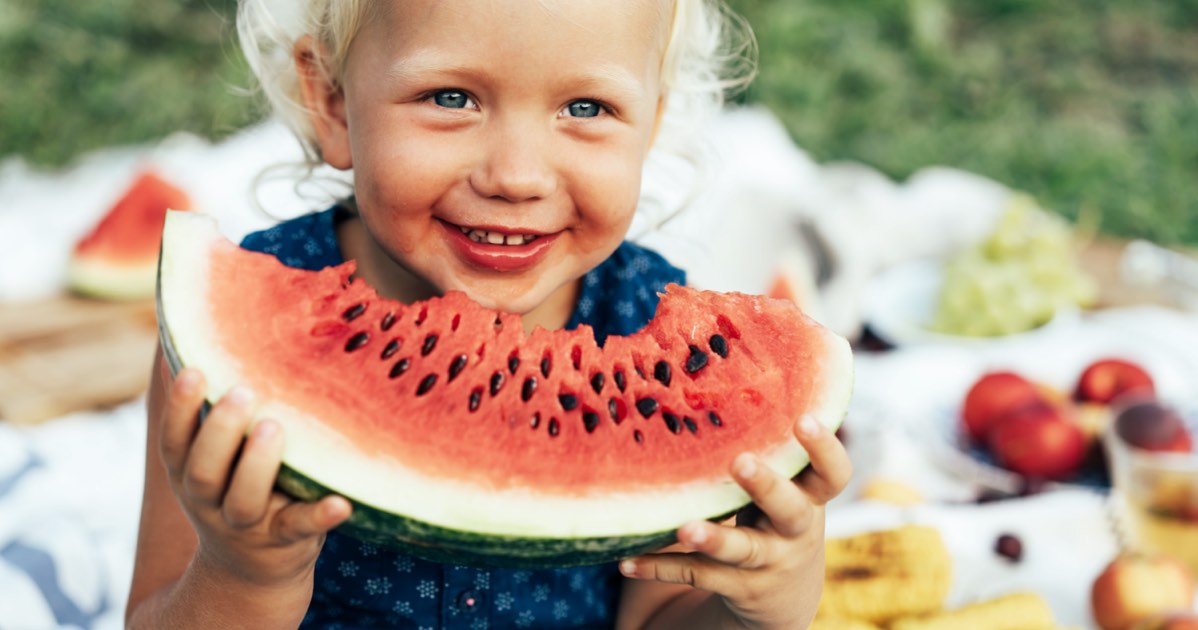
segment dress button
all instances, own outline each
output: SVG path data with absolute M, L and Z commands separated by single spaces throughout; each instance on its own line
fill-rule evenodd
M 481 608 L 482 600 L 482 596 L 477 590 L 470 589 L 461 592 L 457 598 L 457 604 L 460 609 L 469 612 L 473 612 Z

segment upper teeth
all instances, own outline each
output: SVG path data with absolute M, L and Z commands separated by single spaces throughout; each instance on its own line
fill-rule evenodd
M 498 245 L 522 245 L 536 239 L 537 235 L 527 234 L 505 234 L 498 232 L 468 228 L 460 226 L 458 228 L 472 240 L 479 243 L 486 243 Z

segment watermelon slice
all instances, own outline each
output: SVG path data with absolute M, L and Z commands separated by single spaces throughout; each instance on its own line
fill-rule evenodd
M 157 261 L 166 209 L 191 210 L 191 200 L 184 191 L 152 172 L 147 171 L 139 174 L 124 193 L 92 231 L 79 241 L 72 252 L 67 271 L 67 284 L 70 289 L 80 294 L 112 300 L 148 299 L 154 296 Z
M 262 402 L 261 415 L 282 422 L 287 438 L 279 486 L 305 500 L 336 491 L 356 504 L 353 518 L 342 527 L 355 536 L 435 560 L 499 566 L 562 566 L 600 562 L 653 549 L 672 542 L 676 528 L 689 520 L 722 517 L 749 502 L 727 471 L 738 453 L 752 451 L 789 478 L 809 463 L 791 428 L 804 412 L 835 429 L 847 410 L 853 376 L 848 342 L 802 315 L 792 304 L 763 297 L 699 291 L 672 285 L 662 297 L 653 322 L 634 336 L 609 338 L 600 349 L 590 329 L 524 332 L 520 317 L 483 308 L 458 292 L 409 305 L 383 299 L 353 275 L 352 262 L 313 273 L 284 266 L 271 256 L 247 251 L 222 238 L 209 217 L 171 212 L 166 220 L 159 274 L 159 327 L 171 369 L 193 366 L 206 372 L 211 402 L 240 382 L 253 388 Z

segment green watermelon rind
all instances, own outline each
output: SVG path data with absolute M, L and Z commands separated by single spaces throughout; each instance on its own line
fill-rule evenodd
M 354 502 L 354 512 L 349 520 L 340 526 L 342 531 L 362 541 L 393 549 L 400 549 L 426 560 L 459 565 L 517 568 L 565 567 L 600 564 L 659 549 L 676 541 L 675 530 L 628 536 L 541 539 L 519 536 L 489 535 L 442 527 L 380 510 L 363 503 Z M 277 483 L 286 494 L 301 500 L 315 501 L 335 491 L 284 465 Z

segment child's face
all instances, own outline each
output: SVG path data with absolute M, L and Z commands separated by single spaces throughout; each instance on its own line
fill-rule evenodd
M 369 235 L 391 260 L 441 291 L 460 289 L 484 304 L 514 312 L 529 312 L 556 296 L 572 295 L 578 278 L 608 257 L 625 235 L 639 197 L 643 161 L 653 139 L 663 97 L 659 77 L 661 54 L 668 34 L 671 3 L 664 0 L 549 0 L 508 2 L 493 0 L 407 0 L 386 3 L 378 18 L 364 25 L 348 54 L 341 92 L 326 97 L 324 121 L 317 124 L 324 157 L 336 167 L 354 167 L 356 199 Z

